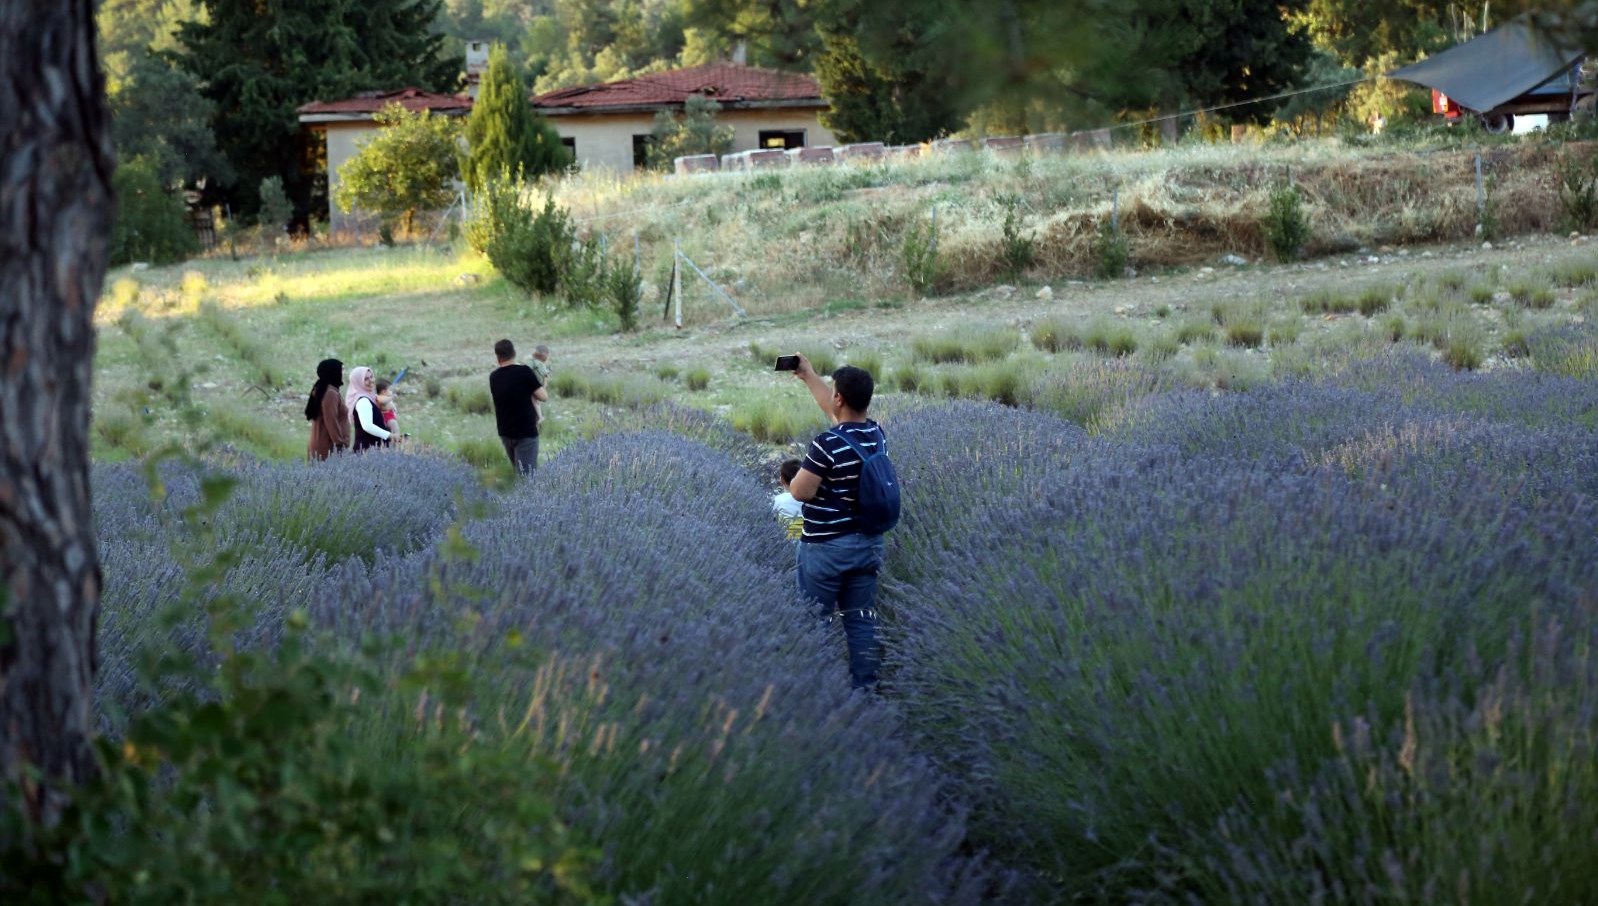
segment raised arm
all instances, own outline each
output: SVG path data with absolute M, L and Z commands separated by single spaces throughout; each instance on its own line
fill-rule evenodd
M 833 391 L 823 378 L 817 374 L 808 359 L 802 354 L 797 354 L 799 365 L 794 374 L 804 383 L 819 407 L 832 424 L 838 424 L 838 419 L 832 408 Z

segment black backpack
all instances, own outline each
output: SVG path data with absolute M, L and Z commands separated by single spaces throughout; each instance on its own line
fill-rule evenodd
M 843 432 L 835 428 L 830 433 L 842 440 L 860 457 L 862 463 L 855 512 L 855 521 L 864 534 L 882 534 L 895 527 L 900 517 L 901 503 L 900 487 L 895 470 L 887 454 L 886 436 L 878 429 L 882 439 L 875 452 L 867 454 L 861 446 Z

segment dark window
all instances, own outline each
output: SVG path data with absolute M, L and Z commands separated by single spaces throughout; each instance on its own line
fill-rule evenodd
M 784 149 L 801 148 L 806 146 L 805 130 L 761 130 L 759 134 L 759 147 L 763 149 Z
M 576 142 L 574 137 L 564 137 L 560 140 L 569 153 L 573 162 L 576 163 Z
M 651 134 L 634 134 L 632 138 L 633 162 L 636 170 L 648 167 L 650 148 L 656 143 L 656 138 Z

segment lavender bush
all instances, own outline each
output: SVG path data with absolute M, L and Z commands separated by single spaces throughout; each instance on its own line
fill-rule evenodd
M 1513 653 L 1539 620 L 1577 628 L 1555 646 L 1568 661 L 1589 645 L 1586 613 L 1598 591 L 1598 514 L 1584 484 L 1542 479 L 1535 494 L 1512 495 L 1496 469 L 1504 462 L 1533 475 L 1566 456 L 1591 463 L 1591 432 L 1552 432 L 1518 445 L 1491 424 L 1436 456 L 1425 443 L 1374 444 L 1374 456 L 1348 445 L 1391 424 L 1393 412 L 1373 405 L 1371 393 L 1294 385 L 1219 400 L 1167 399 L 1127 431 L 1135 439 L 1088 449 L 1045 481 L 1000 500 L 951 478 L 937 489 L 968 527 L 955 547 L 901 545 L 890 568 L 910 580 L 889 586 L 899 622 L 889 653 L 912 722 L 975 803 L 980 831 L 1026 855 L 1055 896 L 1184 901 L 1310 901 L 1316 876 L 1341 900 L 1360 877 L 1315 874 L 1325 864 L 1296 844 L 1239 852 L 1239 832 L 1251 843 L 1305 840 L 1344 848 L 1368 837 L 1393 848 L 1349 856 L 1350 871 L 1372 872 L 1399 852 L 1427 857 L 1417 891 L 1483 859 L 1447 856 L 1446 835 L 1426 830 L 1429 799 L 1332 785 L 1339 744 L 1332 727 L 1358 719 L 1384 730 L 1400 725 L 1430 683 L 1454 677 L 1463 714 L 1480 703 L 1495 669 L 1519 683 Z M 1579 688 L 1571 701 L 1523 717 L 1537 727 L 1563 721 L 1561 741 L 1521 769 L 1486 772 L 1432 792 L 1463 816 L 1476 796 L 1506 842 L 1492 852 L 1513 859 L 1483 891 L 1547 892 L 1531 882 L 1541 871 L 1569 865 L 1569 848 L 1535 849 L 1548 819 L 1516 808 L 1526 771 L 1564 771 L 1598 725 Z M 1301 803 L 1310 793 L 1340 802 L 1348 821 L 1309 830 Z M 1434 728 L 1439 761 L 1474 744 L 1440 715 Z M 1305 454 L 1319 450 L 1332 460 L 1367 467 L 1365 478 L 1311 464 Z M 1598 875 L 1566 875 L 1561 890 L 1591 893 Z M 1567 803 L 1585 786 L 1536 794 Z M 1347 796 L 1364 797 L 1366 810 L 1355 817 Z

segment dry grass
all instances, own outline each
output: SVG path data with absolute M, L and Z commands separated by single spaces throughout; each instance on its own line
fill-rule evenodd
M 1092 275 L 1094 231 L 1110 216 L 1112 187 L 1119 187 L 1120 221 L 1135 267 L 1169 267 L 1208 262 L 1230 252 L 1258 259 L 1267 253 L 1261 226 L 1270 188 L 1291 172 L 1303 196 L 1314 236 L 1305 250 L 1309 257 L 1350 251 L 1363 246 L 1470 239 L 1476 226 L 1472 152 L 1351 149 L 1329 141 L 1277 148 L 1202 146 L 1152 152 L 1121 152 L 1008 160 L 983 154 L 947 155 L 881 165 L 668 178 L 585 175 L 562 182 L 556 193 L 585 225 L 627 243 L 638 232 L 645 272 L 665 281 L 673 239 L 753 315 L 776 315 L 801 311 L 836 299 L 902 297 L 909 292 L 901 269 L 906 231 L 936 208 L 942 289 L 959 291 L 1000 281 L 1001 227 L 1011 198 L 1019 198 L 1020 229 L 1038 240 L 1032 276 L 1044 280 Z M 1516 199 L 1500 210 L 1498 228 L 1505 235 L 1553 229 L 1559 210 L 1550 179 L 1556 147 L 1526 141 L 1489 152 L 1487 161 L 1499 197 Z M 686 285 L 685 320 L 694 324 L 723 318 L 729 308 L 694 277 Z

